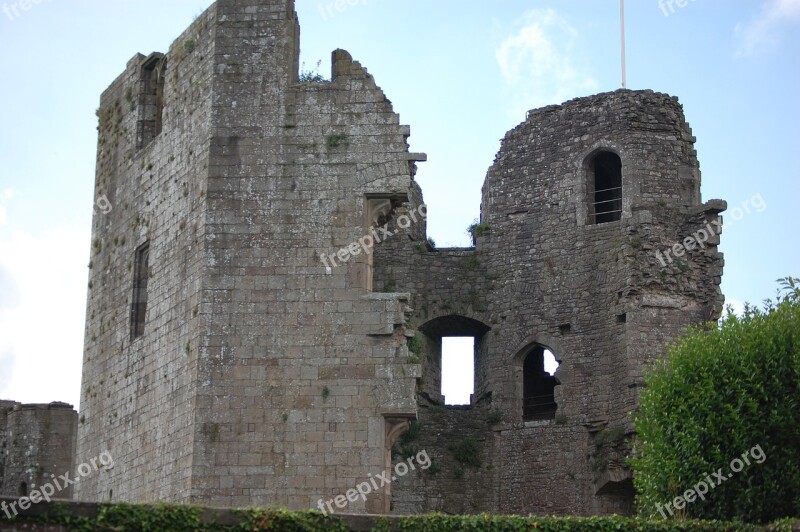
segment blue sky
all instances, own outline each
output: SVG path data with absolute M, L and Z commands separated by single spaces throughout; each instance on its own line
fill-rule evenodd
M 0 226 L 0 397 L 27 402 L 78 401 L 87 285 L 99 95 L 136 52 L 164 51 L 194 17 L 211 4 L 211 0 L 41 0 L 23 11 L 17 0 L 0 0 Z M 332 1 L 297 0 L 304 67 L 328 74 L 331 50 L 344 47 L 369 70 L 394 104 L 403 124 L 412 125 L 411 148 L 430 155 L 417 174 L 429 206 L 429 232 L 439 245 L 468 245 L 466 226 L 479 215 L 480 187 L 505 132 L 524 119 L 525 110 L 619 87 L 619 0 L 404 0 L 342 0 L 339 10 Z M 722 288 L 729 302 L 759 301 L 774 294 L 777 277 L 798 275 L 799 251 L 791 228 L 800 226 L 800 209 L 793 203 L 800 195 L 800 115 L 796 98 L 800 91 L 800 0 L 687 0 L 683 1 L 627 0 L 628 87 L 647 88 L 679 96 L 695 135 L 703 174 L 703 199 L 724 198 L 730 206 L 756 205 L 733 222 L 729 211 L 721 247 L 727 258 Z

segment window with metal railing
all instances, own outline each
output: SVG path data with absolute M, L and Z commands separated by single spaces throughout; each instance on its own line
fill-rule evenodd
M 589 224 L 600 224 L 621 220 L 623 191 L 622 180 L 622 165 L 620 157 L 615 153 L 608 151 L 601 151 L 592 158 L 589 165 L 590 192 L 589 199 Z
M 557 409 L 554 394 L 554 387 L 560 384 L 554 375 L 558 364 L 551 352 L 543 346 L 535 345 L 525 357 L 523 363 L 523 421 L 554 419 Z

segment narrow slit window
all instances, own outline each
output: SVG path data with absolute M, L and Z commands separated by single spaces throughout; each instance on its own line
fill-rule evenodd
M 136 339 L 144 334 L 148 294 L 147 288 L 149 277 L 149 243 L 145 243 L 137 249 L 135 253 L 134 274 L 134 281 L 131 312 L 131 338 Z
M 591 197 L 590 222 L 598 224 L 616 221 L 621 219 L 622 209 L 622 164 L 619 156 L 611 152 L 604 151 L 595 156 L 590 165 L 590 176 L 593 184 Z

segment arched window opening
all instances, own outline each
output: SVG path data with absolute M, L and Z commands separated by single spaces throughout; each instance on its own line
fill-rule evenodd
M 162 130 L 164 103 L 164 94 L 166 67 L 166 59 L 160 54 L 155 54 L 143 64 L 140 82 L 139 109 L 139 120 L 137 126 L 137 148 L 143 148 L 159 135 Z
M 622 210 L 622 164 L 619 156 L 612 152 L 604 151 L 598 154 L 592 159 L 589 168 L 591 186 L 589 222 L 598 224 L 621 220 Z
M 19 496 L 22 497 L 27 497 L 28 495 L 28 487 L 27 483 L 23 481 L 20 485 L 19 490 Z
M 442 337 L 442 371 L 441 394 L 445 397 L 445 405 L 471 405 L 474 389 L 475 337 Z
M 554 396 L 554 388 L 561 383 L 554 375 L 558 365 L 553 353 L 541 346 L 536 345 L 525 357 L 523 363 L 523 417 L 524 421 L 554 419 L 557 408 Z
M 420 398 L 431 405 L 476 405 L 491 399 L 491 390 L 488 379 L 489 365 L 487 333 L 491 327 L 469 317 L 457 315 L 448 315 L 435 318 L 419 326 L 419 345 L 414 355 L 421 365 L 424 377 L 418 392 Z

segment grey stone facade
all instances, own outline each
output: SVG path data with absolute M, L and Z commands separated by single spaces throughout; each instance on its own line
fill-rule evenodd
M 532 111 L 525 122 L 507 134 L 483 187 L 482 213 L 474 250 L 433 250 L 415 245 L 423 235 L 395 239 L 377 251 L 376 290 L 390 285 L 413 294 L 415 312 L 410 324 L 423 333 L 422 375 L 417 446 L 428 450 L 444 471 L 399 484 L 393 492 L 398 511 L 581 513 L 630 512 L 632 499 L 630 474 L 620 462 L 633 428 L 629 414 L 636 409 L 646 367 L 686 326 L 719 318 L 723 301 L 719 288 L 723 261 L 717 250 L 719 231 L 681 257 L 665 257 L 663 252 L 718 219 L 725 202 L 700 203 L 700 174 L 692 135 L 677 99 L 650 91 L 621 90 Z M 437 381 L 441 336 L 476 336 L 475 391 L 471 410 L 442 409 Z M 557 411 L 551 420 L 524 421 L 522 359 L 536 346 L 548 347 L 560 362 L 554 395 Z M 622 163 L 621 220 L 592 224 L 590 160 L 605 150 L 619 155 Z M 461 466 L 447 448 L 469 437 L 481 442 L 484 468 Z
M 0 401 L 0 494 L 8 496 L 22 497 L 40 488 L 43 484 L 52 482 L 53 476 L 57 477 L 66 474 L 73 478 L 78 415 L 71 405 L 63 403 L 37 404 L 22 404 L 11 401 Z M 73 486 L 66 486 L 54 496 L 61 499 L 71 499 Z
M 292 0 L 218 0 L 163 55 L 135 56 L 101 98 L 96 193 L 106 195 L 115 209 L 94 219 L 77 463 L 110 451 L 116 467 L 85 479 L 76 487 L 76 499 L 187 502 L 224 506 L 271 505 L 307 508 L 345 493 L 372 475 L 389 469 L 396 440 L 416 420 L 414 441 L 400 442 L 430 453 L 439 472 L 418 470 L 347 505 L 346 512 L 489 511 L 555 513 L 601 513 L 630 510 L 630 475 L 620 464 L 646 365 L 687 325 L 717 317 L 722 307 L 718 237 L 662 268 L 654 252 L 671 246 L 718 216 L 722 203 L 701 204 L 699 171 L 692 136 L 677 100 L 654 92 L 617 91 L 531 112 L 527 120 L 508 134 L 486 180 L 476 248 L 436 250 L 426 243 L 422 193 L 413 176 L 424 154 L 408 153 L 409 133 L 370 74 L 341 49 L 334 52 L 331 82 L 299 81 L 299 27 Z M 444 408 L 440 391 L 441 337 L 459 335 L 477 337 L 474 404 L 466 408 Z M 538 346 L 550 348 L 560 362 L 553 400 L 558 409 L 535 421 L 525 421 L 524 359 Z M 618 155 L 622 163 L 620 220 L 594 224 L 591 162 L 603 150 Z M 385 224 L 403 229 L 365 254 L 357 243 Z M 453 449 L 468 439 L 481 466 L 458 463 Z

